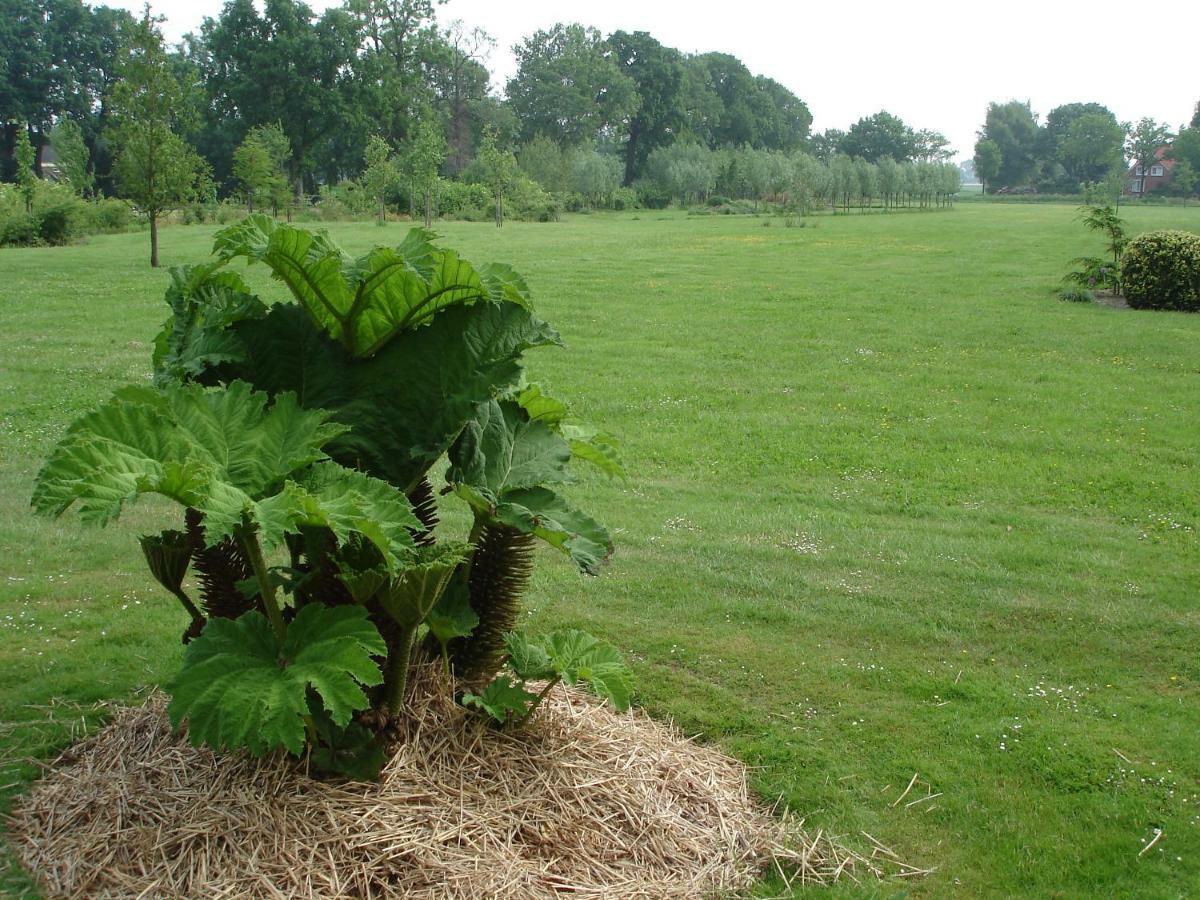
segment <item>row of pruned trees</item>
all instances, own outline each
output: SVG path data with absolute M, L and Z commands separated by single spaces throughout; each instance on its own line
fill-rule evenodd
M 651 187 L 683 205 L 705 200 L 716 195 L 742 200 L 783 202 L 805 211 L 824 205 L 848 211 L 851 207 L 866 208 L 934 207 L 948 204 L 961 187 L 958 166 L 942 162 L 898 162 L 886 156 L 877 163 L 839 153 L 826 162 L 804 152 L 787 153 L 746 147 L 714 151 L 697 144 L 675 145 L 651 153 L 644 190 Z

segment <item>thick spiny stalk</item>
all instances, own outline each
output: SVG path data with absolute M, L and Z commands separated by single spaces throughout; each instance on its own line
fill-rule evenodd
M 455 674 L 468 685 L 486 682 L 500 669 L 505 653 L 505 635 L 516 626 L 522 597 L 528 585 L 532 566 L 533 536 L 505 526 L 489 524 L 481 528 L 469 566 L 468 579 L 470 602 L 480 621 L 470 637 L 454 642 L 451 651 Z
M 396 648 L 389 653 L 388 670 L 385 676 L 385 702 L 389 713 L 394 715 L 403 709 L 409 669 L 418 626 L 400 628 L 400 637 Z
M 192 544 L 192 565 L 200 585 L 200 594 L 203 608 L 209 618 L 237 618 L 252 608 L 252 603 L 237 588 L 237 583 L 250 577 L 251 570 L 236 540 L 225 539 L 210 547 L 206 546 L 202 513 L 189 507 L 185 517 L 187 535 Z
M 422 526 L 421 530 L 412 530 L 414 541 L 420 546 L 431 546 L 435 541 L 434 532 L 439 522 L 435 492 L 428 478 L 423 478 L 416 488 L 408 494 L 408 499 L 418 520 Z

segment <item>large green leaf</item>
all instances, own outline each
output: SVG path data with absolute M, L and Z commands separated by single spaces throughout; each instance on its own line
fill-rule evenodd
M 265 263 L 286 286 L 319 327 L 355 358 L 372 357 L 399 334 L 429 323 L 442 308 L 487 301 L 529 306 L 528 289 L 518 275 L 506 267 L 488 266 L 477 269 L 450 251 L 433 247 L 433 234 L 415 228 L 397 248 L 377 248 L 353 262 L 324 236 L 258 215 L 217 233 L 214 250 L 223 261 L 239 257 Z
M 326 447 L 331 457 L 346 465 L 360 468 L 407 490 L 416 485 L 476 413 L 479 404 L 519 382 L 521 353 L 530 348 L 560 342 L 557 333 L 526 310 L 513 304 L 486 304 L 448 309 L 419 331 L 402 333 L 370 359 L 356 360 L 314 328 L 295 305 L 274 306 L 265 320 L 240 322 L 235 328 L 242 341 L 256 349 L 252 360 L 224 367 L 226 377 L 242 378 L 271 393 L 295 391 L 302 406 L 329 410 L 335 420 L 351 428 Z
M 613 551 L 611 536 L 605 526 L 572 506 L 560 495 L 545 487 L 524 488 L 504 492 L 498 497 L 487 489 L 460 483 L 454 485 L 454 492 L 484 518 L 536 536 L 569 555 L 584 572 L 595 575 Z
M 220 262 L 205 265 L 177 267 L 171 270 L 171 282 L 165 297 L 173 312 L 155 341 L 153 368 L 157 385 L 198 378 L 211 368 L 244 358 L 247 352 L 243 343 L 229 327 L 236 322 L 249 318 L 262 318 L 267 309 L 249 290 L 240 276 L 232 272 L 218 270 Z
M 516 395 L 515 400 L 526 412 L 531 421 L 543 423 L 564 438 L 569 444 L 572 458 L 588 462 L 596 466 L 610 476 L 622 477 L 626 475 L 618 450 L 617 440 L 612 436 L 580 423 L 569 421 L 569 409 L 565 403 L 544 393 L 539 384 L 530 384 L 523 387 Z
M 343 275 L 343 269 L 352 265 L 351 260 L 322 233 L 316 233 L 276 222 L 265 215 L 257 214 L 218 232 L 214 240 L 214 253 L 224 262 L 239 257 L 266 264 L 276 279 L 282 281 L 312 318 L 335 340 L 343 340 L 343 324 L 354 302 L 354 291 Z
M 294 394 L 282 392 L 268 408 L 266 394 L 252 391 L 245 382 L 235 381 L 225 388 L 205 389 L 198 385 L 127 389 L 74 424 L 39 474 L 32 503 L 39 512 L 57 515 L 76 502 L 84 520 L 102 524 L 119 515 L 124 504 L 145 493 L 158 493 L 204 514 L 204 537 L 211 546 L 246 524 L 256 527 L 270 546 L 281 544 L 284 535 L 309 527 L 329 528 L 340 541 L 359 533 L 377 547 L 390 568 L 414 546 L 410 531 L 420 525 L 403 494 L 385 482 L 326 460 L 321 447 L 346 429 L 329 421 L 326 411 L 300 409 Z
M 346 429 L 330 422 L 325 411 L 300 409 L 293 394 L 280 394 L 269 408 L 266 394 L 255 392 L 245 382 L 235 382 L 224 389 L 206 390 L 198 385 L 124 389 L 96 410 L 74 422 L 39 474 L 32 501 L 38 512 L 57 515 L 76 502 L 84 519 L 102 524 L 119 515 L 124 503 L 143 493 L 159 493 L 199 510 L 227 510 L 281 486 L 284 478 L 326 456 L 320 447 Z M 225 529 L 208 529 L 210 543 L 229 533 Z
M 267 543 L 272 546 L 281 544 L 286 533 L 297 533 L 306 528 L 325 528 L 332 532 L 339 542 L 345 542 L 359 534 L 378 549 L 387 570 L 403 564 L 415 549 L 411 531 L 421 526 L 404 495 L 388 483 L 329 461 L 314 464 L 298 481 L 289 481 L 279 493 L 249 505 L 244 513 L 258 525 Z
M 308 690 L 316 692 L 328 717 L 336 726 L 346 726 L 354 711 L 368 707 L 368 700 L 361 687 L 381 684 L 382 676 L 372 657 L 385 655 L 387 646 L 361 606 L 326 607 L 312 603 L 300 609 L 280 643 L 264 615 L 252 610 L 235 620 L 212 619 L 199 637 L 188 645 L 181 671 L 166 687 L 172 698 L 167 709 L 174 726 L 187 719 L 190 741 L 195 745 L 206 743 L 215 748 L 245 748 L 258 756 L 280 747 L 298 755 L 305 745 L 305 717 L 313 714 L 308 703 Z
M 542 421 L 530 421 L 522 407 L 511 401 L 492 401 L 480 405 L 475 416 L 449 451 L 451 466 L 446 479 L 452 484 L 463 484 L 486 489 L 498 497 L 509 490 L 569 480 L 568 464 L 571 454 L 569 444 Z
M 452 580 L 426 619 L 430 632 L 439 644 L 445 658 L 448 643 L 454 639 L 468 637 L 480 623 L 479 617 L 470 604 L 470 596 L 466 584 Z
M 505 646 L 509 656 L 507 663 L 521 680 L 539 680 L 560 677 L 547 650 L 542 644 L 530 639 L 523 632 L 510 632 L 505 638 Z

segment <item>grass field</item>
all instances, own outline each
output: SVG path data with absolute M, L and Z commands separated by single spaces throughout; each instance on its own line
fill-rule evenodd
M 585 580 L 547 550 L 529 599 L 534 626 L 584 626 L 619 644 L 636 666 L 642 705 L 755 765 L 755 787 L 862 850 L 868 833 L 935 874 L 912 884 L 839 888 L 837 895 L 1173 897 L 1195 893 L 1200 873 L 1200 315 L 1134 312 L 1058 302 L 1051 295 L 1070 258 L 1101 249 L 1063 206 L 976 205 L 939 213 L 821 217 L 802 229 L 748 217 L 688 217 L 674 213 L 579 217 L 548 225 L 441 224 L 445 241 L 471 259 L 511 261 L 529 278 L 541 313 L 563 333 L 570 350 L 536 352 L 531 373 L 586 418 L 624 437 L 629 484 L 586 479 L 572 495 L 618 531 L 618 553 L 603 576 Z M 164 509 L 146 505 L 107 532 L 33 518 L 26 507 L 36 468 L 67 423 L 122 383 L 145 377 L 167 273 L 146 268 L 147 236 L 122 234 L 72 248 L 0 251 L 0 739 L 4 805 L 35 773 L 13 757 L 57 750 L 79 704 L 134 695 L 176 667 L 183 617 L 144 572 L 133 534 L 163 525 Z M 180 226 L 162 233 L 165 264 L 205 257 L 213 228 Z M 1200 228 L 1200 209 L 1133 209 L 1133 228 Z M 344 225 L 330 231 L 351 250 L 400 239 L 402 226 Z M 28 882 L 11 868 L 0 886 L 18 894 Z

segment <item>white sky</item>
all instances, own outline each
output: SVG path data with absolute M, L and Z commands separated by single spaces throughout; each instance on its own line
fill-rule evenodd
M 1055 106 L 1073 101 L 1104 103 L 1123 121 L 1149 116 L 1176 128 L 1189 119 L 1200 96 L 1196 37 L 1200 32 L 1200 1 L 1164 0 L 1151 4 L 1119 4 L 1097 0 L 1011 0 L 993 5 L 970 0 L 915 5 L 875 0 L 834 3 L 745 1 L 724 4 L 670 0 L 449 0 L 437 12 L 442 24 L 456 18 L 489 31 L 499 44 L 488 64 L 500 89 L 514 68 L 511 47 L 526 35 L 560 21 L 593 25 L 606 34 L 618 29 L 648 31 L 663 43 L 686 52 L 723 51 L 737 56 L 755 73 L 780 81 L 810 106 L 816 131 L 847 127 L 859 118 L 886 108 L 915 128 L 931 128 L 946 133 L 959 157 L 969 157 L 989 100 L 1029 99 L 1041 118 Z M 221 0 L 156 0 L 154 11 L 167 17 L 165 33 L 172 41 L 221 9 Z M 141 0 L 108 0 L 108 4 L 140 11 Z M 338 0 L 308 0 L 319 11 Z

